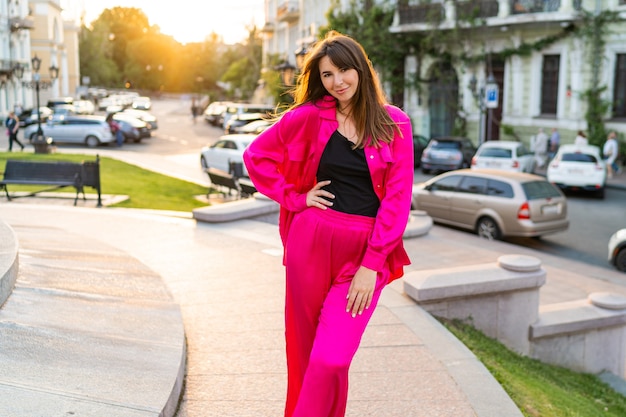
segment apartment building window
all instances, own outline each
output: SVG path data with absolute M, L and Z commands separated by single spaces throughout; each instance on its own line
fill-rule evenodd
M 558 91 L 560 55 L 545 55 L 543 59 L 541 93 L 541 115 L 556 115 L 557 111 Z
M 616 59 L 615 74 L 613 98 L 613 118 L 626 118 L 626 54 L 617 54 Z

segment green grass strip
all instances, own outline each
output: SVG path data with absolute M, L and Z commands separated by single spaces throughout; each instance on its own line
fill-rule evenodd
M 207 194 L 208 188 L 200 185 L 170 177 L 107 157 L 100 157 L 100 169 L 101 193 L 113 195 L 128 195 L 130 199 L 110 207 L 121 207 L 190 212 L 196 208 L 209 205 L 196 199 L 195 196 Z M 45 154 L 0 152 L 0 171 L 4 171 L 7 159 L 14 159 L 36 161 L 62 161 L 71 162 L 94 161 L 96 156 L 67 154 Z M 35 191 L 42 188 L 39 186 L 9 185 L 9 192 L 22 191 Z M 72 187 L 59 189 L 60 192 L 76 193 Z M 86 186 L 85 192 L 90 193 L 95 189 Z
M 599 379 L 596 375 L 575 372 L 565 368 L 544 363 L 518 354 L 510 350 L 497 340 L 488 337 L 471 326 L 456 320 L 451 321 L 441 320 L 446 327 L 475 354 L 502 386 L 525 416 L 530 417 L 590 417 L 603 416 L 626 417 L 626 398 Z

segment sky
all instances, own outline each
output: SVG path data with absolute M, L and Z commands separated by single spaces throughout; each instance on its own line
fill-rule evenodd
M 264 0 L 176 0 L 169 2 L 164 2 L 156 0 L 82 0 L 67 3 L 76 3 L 72 7 L 81 8 L 81 3 L 85 10 L 85 21 L 87 25 L 97 19 L 103 10 L 115 7 L 133 7 L 142 9 L 148 18 L 150 25 L 156 25 L 160 27 L 161 33 L 172 36 L 180 43 L 197 42 L 203 41 L 207 35 L 214 32 L 222 36 L 225 43 L 232 44 L 242 41 L 247 38 L 247 26 L 256 25 L 259 29 L 264 23 Z M 78 11 L 75 16 L 81 16 Z

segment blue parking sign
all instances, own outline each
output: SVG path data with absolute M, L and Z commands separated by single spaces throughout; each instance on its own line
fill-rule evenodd
M 498 85 L 494 83 L 491 83 L 486 85 L 485 92 L 485 104 L 486 108 L 497 108 L 498 106 L 499 96 Z

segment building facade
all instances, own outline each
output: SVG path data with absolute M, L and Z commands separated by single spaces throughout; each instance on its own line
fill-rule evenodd
M 79 25 L 72 21 L 65 21 L 62 15 L 61 0 L 0 0 L 0 76 L 0 119 L 4 119 L 10 110 L 19 105 L 24 108 L 36 107 L 36 93 L 31 82 L 35 75 L 32 68 L 32 58 L 36 56 L 41 60 L 40 75 L 41 87 L 45 84 L 46 88 L 40 88 L 40 104 L 44 106 L 48 98 L 63 96 L 73 96 L 80 83 L 78 44 Z M 48 70 L 52 67 L 58 68 L 58 78 L 52 80 Z
M 457 59 L 452 60 L 431 54 L 419 56 L 406 55 L 406 76 L 408 80 L 414 79 L 421 88 L 405 91 L 405 110 L 412 116 L 416 131 L 428 137 L 453 134 L 459 116 L 465 118 L 468 135 L 477 142 L 500 139 L 529 141 L 540 127 L 546 131 L 556 127 L 560 132 L 562 143 L 574 142 L 577 130 L 588 130 L 586 119 L 587 101 L 583 95 L 593 86 L 605 86 L 601 97 L 610 107 L 606 116 L 606 128 L 626 133 L 626 28 L 624 23 L 609 23 L 603 38 L 605 46 L 600 57 L 594 58 L 593 40 L 579 27 L 586 24 L 581 13 L 585 9 L 591 17 L 609 9 L 626 18 L 626 0 L 471 0 L 436 2 L 401 1 L 398 5 L 392 32 L 408 34 L 425 34 L 436 29 L 444 35 L 456 30 L 458 42 L 449 50 Z M 496 105 L 486 109 L 486 88 L 495 84 L 497 93 Z
M 405 90 L 403 108 L 412 118 L 415 132 L 428 137 L 454 134 L 461 124 L 466 135 L 477 143 L 487 140 L 521 140 L 530 144 L 530 139 L 540 127 L 547 131 L 556 128 L 560 131 L 563 143 L 572 142 L 578 130 L 587 130 L 585 93 L 592 85 L 603 86 L 602 98 L 610 107 L 606 116 L 606 127 L 626 134 L 626 23 L 611 23 L 603 37 L 605 44 L 600 58 L 594 59 L 590 38 L 573 29 L 584 24 L 580 14 L 584 10 L 596 15 L 609 10 L 626 19 L 626 0 L 399 0 L 395 2 L 395 16 L 391 32 L 408 36 L 441 36 L 453 40 L 441 54 L 407 49 L 405 63 Z M 327 24 L 326 14 L 333 1 L 279 0 L 265 0 L 265 25 L 262 29 L 263 35 L 264 65 L 266 69 L 272 54 L 281 56 L 281 61 L 295 68 L 298 54 L 311 45 L 319 35 L 319 28 Z M 486 107 L 487 93 L 495 87 L 496 95 Z M 349 7 L 349 1 L 341 1 L 341 7 Z

